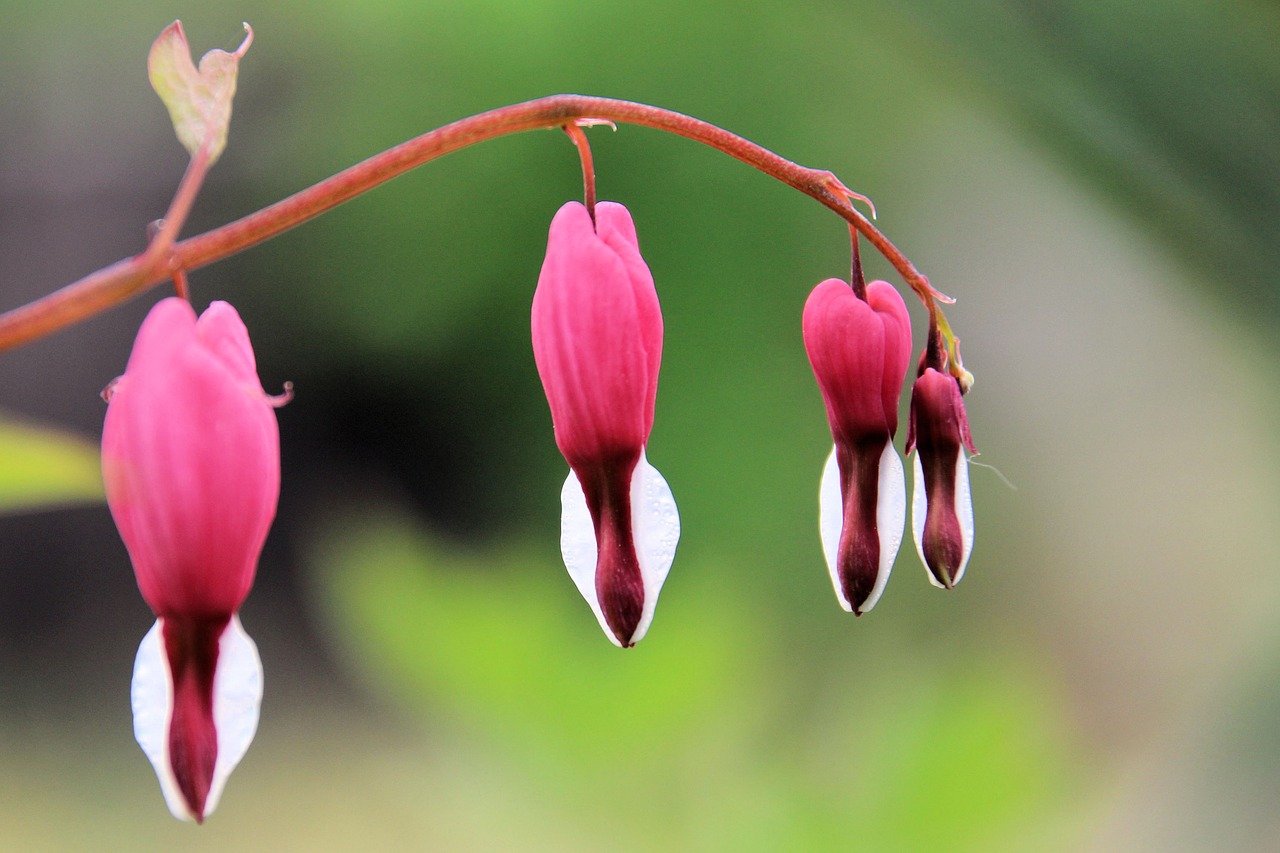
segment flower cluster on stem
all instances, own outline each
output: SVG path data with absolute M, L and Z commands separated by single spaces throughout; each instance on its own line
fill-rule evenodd
M 971 553 L 974 529 L 966 452 L 975 453 L 962 398 L 972 382 L 940 305 L 949 302 L 853 203 L 866 201 L 828 171 L 805 168 L 708 122 L 646 104 L 577 95 L 551 96 L 467 117 L 400 144 L 242 219 L 185 240 L 177 239 L 208 171 L 225 147 L 239 63 L 252 43 L 252 29 L 235 52 L 212 51 L 194 64 L 180 22 L 163 30 L 149 56 L 149 76 L 191 158 L 166 216 L 153 227 L 147 248 L 28 305 L 0 314 L 0 351 L 52 333 L 168 280 L 180 295 L 157 303 L 141 326 L 124 374 L 108 387 L 101 456 L 107 499 L 132 563 L 141 593 L 157 618 L 136 656 L 132 688 L 135 736 L 153 764 L 172 814 L 201 823 L 217 806 L 224 784 L 256 733 L 263 676 L 256 648 L 239 623 L 238 612 L 251 586 L 280 492 L 280 453 L 274 401 L 262 389 L 247 332 L 234 308 L 216 301 L 198 319 L 188 300 L 187 273 L 278 235 L 414 167 L 478 142 L 525 130 L 563 127 L 582 159 L 585 203 L 569 202 L 554 216 L 532 304 L 532 348 L 558 446 L 570 469 L 562 490 L 561 552 L 570 575 L 612 643 L 630 648 L 646 635 L 677 547 L 681 524 L 670 487 L 647 459 L 663 348 L 663 322 L 652 274 L 642 258 L 632 216 L 620 203 L 596 201 L 594 166 L 582 127 L 627 122 L 677 134 L 715 148 L 807 194 L 845 219 L 853 233 L 854 264 L 850 283 L 830 278 L 814 288 L 803 309 L 803 342 L 821 392 L 833 441 L 820 485 L 820 535 L 837 601 L 856 615 L 875 607 L 888 579 L 906 528 L 906 486 L 902 462 L 895 448 L 899 401 L 913 345 L 904 299 L 887 281 L 863 281 L 857 241 L 864 237 L 886 258 L 927 307 L 931 323 L 912 393 L 906 450 L 913 458 L 912 530 L 932 582 L 950 589 L 962 578 Z
M 901 296 L 887 281 L 864 282 L 854 231 L 852 282 L 829 279 L 813 289 L 802 315 L 804 344 L 823 398 L 834 443 L 821 479 L 819 524 L 824 553 L 840 606 L 858 616 L 870 610 L 883 592 L 902 541 L 906 514 L 906 492 L 903 467 L 892 442 L 898 425 L 898 407 L 911 351 L 910 321 Z M 958 342 L 939 327 L 941 312 L 930 302 L 930 329 L 912 395 L 906 452 L 915 450 L 912 528 L 919 553 L 933 584 L 950 589 L 960 580 L 972 549 L 973 517 L 968 481 L 968 455 L 974 449 L 961 396 L 972 377 L 950 358 L 953 350 L 958 363 Z

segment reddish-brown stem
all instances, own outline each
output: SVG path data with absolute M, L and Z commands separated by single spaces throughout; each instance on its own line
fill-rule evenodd
M 184 270 L 179 269 L 174 271 L 172 278 L 175 289 L 175 294 L 186 301 L 190 302 L 190 290 L 187 276 Z
M 563 127 L 565 131 L 575 145 L 579 155 L 583 175 L 584 191 L 584 204 L 593 222 L 595 221 L 595 210 L 596 196 L 595 173 L 591 149 L 583 129 L 578 123 L 571 123 Z
M 167 258 L 154 249 L 117 262 L 38 300 L 0 315 L 0 350 L 15 347 L 91 316 L 171 277 L 174 269 L 193 270 L 257 245 L 419 165 L 466 147 L 504 135 L 536 129 L 562 127 L 582 118 L 635 124 L 673 133 L 708 145 L 754 167 L 813 198 L 843 217 L 883 255 L 928 306 L 940 296 L 900 250 L 852 205 L 849 192 L 831 172 L 803 167 L 743 138 L 704 121 L 658 107 L 623 100 L 575 95 L 555 95 L 492 110 L 445 125 L 387 150 L 291 196 L 233 222 L 174 244 Z
M 866 281 L 860 257 L 860 247 L 858 230 L 850 224 L 851 250 L 851 286 L 856 296 L 863 301 L 867 301 Z
M 173 198 L 157 232 L 153 237 L 144 254 L 156 258 L 164 256 L 173 245 L 192 207 L 210 167 L 209 146 L 207 142 L 199 148 L 191 158 Z

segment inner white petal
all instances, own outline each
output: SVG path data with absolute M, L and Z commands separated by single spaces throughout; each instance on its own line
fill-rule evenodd
M 871 591 L 857 612 L 866 613 L 873 608 L 884 591 L 903 538 L 906 514 L 905 476 L 901 460 L 891 441 L 887 441 L 879 461 L 877 489 L 877 529 L 880 545 L 877 576 Z M 838 602 L 849 613 L 855 609 L 845 595 L 838 568 L 838 550 L 844 522 L 843 499 L 840 488 L 840 475 L 836 450 L 834 446 L 824 467 L 820 484 L 819 507 L 819 524 L 824 554 Z
M 952 580 L 952 587 L 958 584 L 963 576 L 972 551 L 975 524 L 971 496 L 968 459 L 962 446 L 957 453 L 953 509 L 961 531 L 962 551 L 960 563 Z M 946 589 L 945 585 L 938 581 L 928 567 L 922 545 L 927 512 L 927 497 L 923 470 L 918 451 L 913 458 L 914 482 L 912 500 L 912 521 L 913 535 L 921 562 L 925 567 L 927 579 L 935 586 Z
M 210 788 L 206 799 L 205 816 L 211 814 L 216 809 L 228 777 L 244 756 L 255 735 L 259 720 L 263 686 L 263 671 L 256 645 L 245 632 L 237 615 L 232 617 L 219 639 L 219 655 L 214 680 L 213 710 L 218 742 L 218 752 Z
M 597 549 L 593 522 L 579 480 L 571 469 L 562 489 L 561 550 L 564 563 L 573 581 L 584 598 L 590 606 L 606 636 L 616 645 L 621 645 L 612 632 L 600 607 L 595 586 L 595 576 Z
M 164 651 L 162 637 L 162 620 L 157 620 L 140 644 L 136 657 L 131 686 L 131 699 L 135 738 L 154 768 L 166 802 L 173 816 L 183 821 L 194 821 L 195 817 L 190 811 L 179 788 L 169 760 L 168 731 L 173 705 L 173 686 L 167 656 Z
M 659 593 L 672 565 L 680 534 L 680 522 L 675 502 L 668 484 L 659 472 L 649 464 L 643 450 L 632 477 L 631 492 L 633 535 L 645 593 L 641 619 L 631 639 L 632 643 L 638 642 L 646 633 L 652 621 Z
M 824 466 L 820 482 L 819 501 L 819 525 L 824 555 L 837 599 L 842 608 L 848 612 L 853 612 L 853 608 L 844 593 L 838 570 L 838 549 L 843 526 L 843 504 L 840 486 L 840 476 L 835 445 Z
M 644 590 L 644 599 L 640 621 L 630 640 L 636 643 L 645 635 L 652 621 L 658 595 L 673 562 L 680 531 L 678 512 L 669 487 L 662 475 L 649 464 L 643 451 L 633 472 L 630 487 L 632 507 L 632 532 Z M 598 601 L 595 583 L 597 548 L 594 527 L 580 483 L 571 469 L 562 489 L 561 551 L 567 570 L 582 595 L 590 606 L 606 636 L 616 645 L 622 646 L 609 626 Z
M 962 536 L 962 557 L 952 585 L 959 583 L 963 576 L 972 552 L 975 526 L 970 487 L 968 458 L 963 447 L 959 449 L 956 467 L 956 514 Z
M 891 441 L 887 440 L 879 462 L 877 509 L 877 526 L 880 548 L 877 578 L 869 595 L 859 610 L 862 614 L 870 611 L 878 601 L 888 581 L 903 538 L 906 514 L 906 491 L 903 465 Z
M 213 710 L 218 752 L 204 813 L 206 817 L 215 811 L 229 775 L 243 757 L 256 732 L 263 689 L 263 673 L 256 646 L 243 630 L 238 617 L 234 615 L 219 638 L 219 654 L 214 677 Z M 155 769 L 166 803 L 175 817 L 187 821 L 196 820 L 178 786 L 169 759 L 169 726 L 173 709 L 172 676 L 163 643 L 163 620 L 157 620 L 140 645 L 135 661 L 131 692 L 135 738 Z

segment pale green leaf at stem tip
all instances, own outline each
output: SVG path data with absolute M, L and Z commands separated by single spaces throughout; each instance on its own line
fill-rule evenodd
M 246 37 L 232 54 L 216 48 L 202 56 L 198 67 L 193 63 L 189 45 L 180 21 L 175 21 L 163 30 L 151 47 L 148 60 L 148 75 L 153 88 L 168 109 L 178 139 L 193 157 L 204 147 L 210 164 L 216 161 L 225 147 L 236 84 L 239 60 L 245 55 L 253 40 L 253 29 L 245 22 Z

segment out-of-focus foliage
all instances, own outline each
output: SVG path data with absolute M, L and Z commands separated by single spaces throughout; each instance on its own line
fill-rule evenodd
M 102 485 L 98 450 L 95 444 L 82 437 L 35 426 L 0 419 L 0 512 L 31 510 L 102 500 Z
M 745 633 L 734 626 L 744 611 L 759 610 L 750 598 L 707 582 L 716 568 L 687 560 L 681 592 L 660 609 L 662 632 L 623 657 L 597 637 L 594 620 L 555 566 L 531 560 L 534 544 L 474 554 L 442 551 L 408 526 L 383 521 L 322 537 L 316 551 L 324 604 L 339 624 L 352 666 L 437 727 L 491 744 L 508 758 L 511 773 L 529 773 L 540 781 L 528 795 L 593 837 L 634 839 L 637 849 L 675 849 L 698 837 L 735 849 L 832 848 L 855 836 L 870 849 L 988 850 L 1060 817 L 1062 799 L 1080 783 L 1064 766 L 1073 747 L 1052 682 L 1036 675 L 1030 661 L 1014 652 L 975 659 L 958 671 L 943 672 L 900 655 L 871 669 L 855 655 L 838 656 L 872 702 L 860 706 L 842 687 L 815 698 L 801 719 L 789 718 L 774 655 L 780 645 L 774 613 L 749 613 L 756 629 Z
M 1134 218 L 1166 239 L 1176 256 L 1193 261 L 1224 298 L 1235 301 L 1240 314 L 1269 324 L 1280 310 L 1280 289 L 1275 286 L 1280 259 L 1280 85 L 1280 6 L 1264 0 L 1171 0 L 1107 3 L 1073 0 L 1043 3 L 1009 3 L 999 0 L 953 3 L 942 0 L 912 0 L 898 7 L 910 10 L 911 23 L 927 36 L 934 62 L 961 66 L 964 90 L 1003 107 L 1046 148 L 1066 158 L 1085 180 L 1126 207 Z

